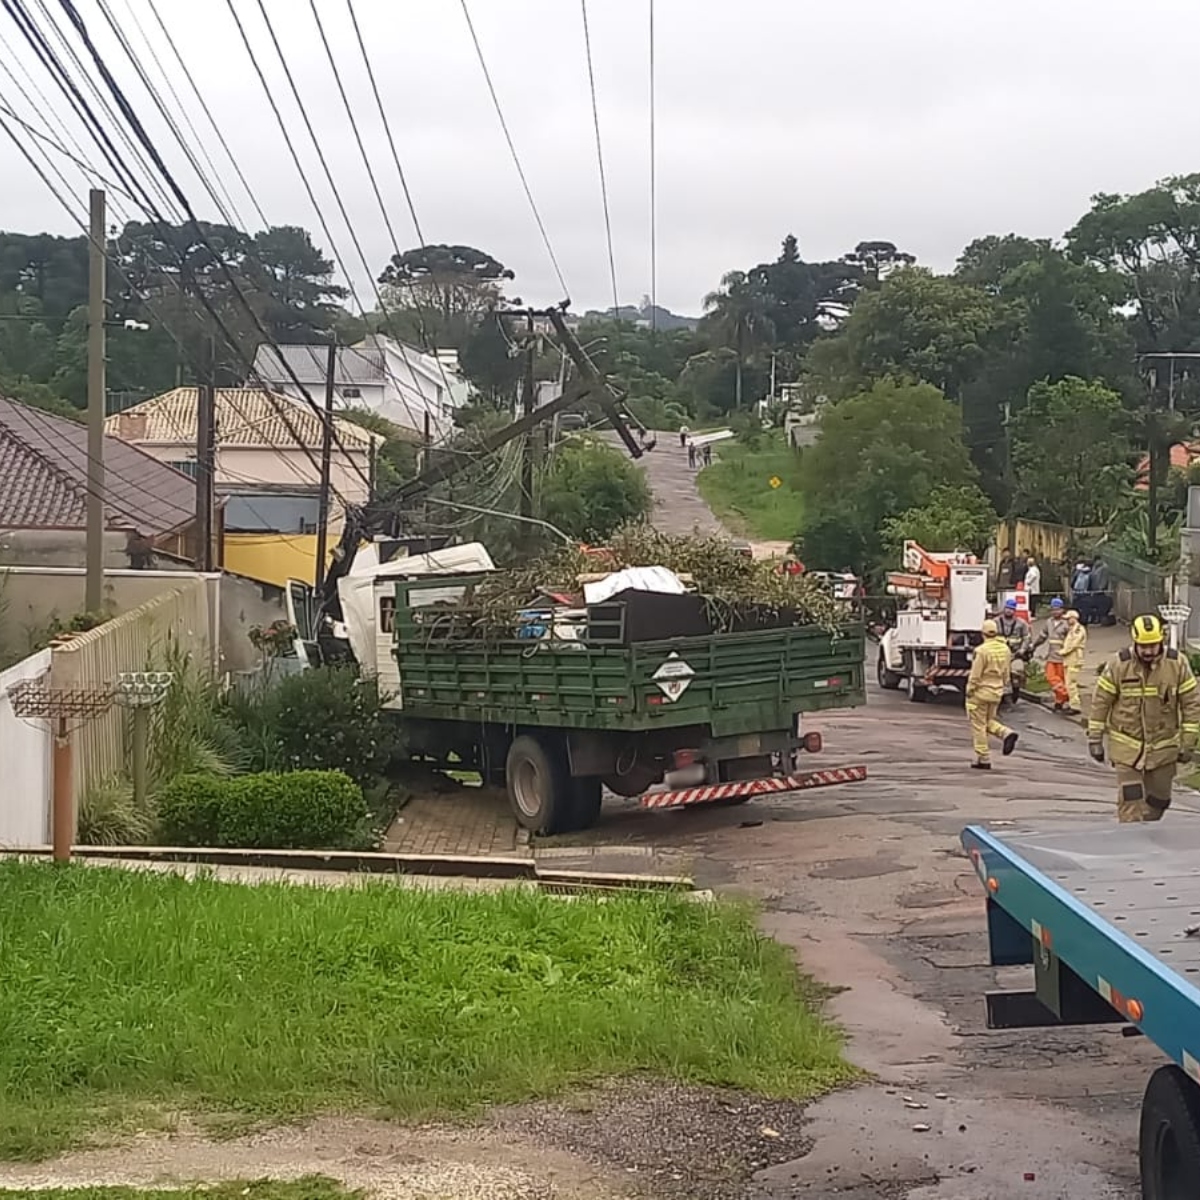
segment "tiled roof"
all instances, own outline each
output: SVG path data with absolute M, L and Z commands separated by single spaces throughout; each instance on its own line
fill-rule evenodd
M 320 449 L 324 423 L 308 405 L 281 394 L 253 388 L 216 389 L 215 400 L 217 439 L 222 446 L 234 445 L 296 449 L 298 442 L 288 426 L 293 428 L 307 448 Z M 107 418 L 105 431 L 135 443 L 182 444 L 194 449 L 197 439 L 198 388 L 177 388 Z M 373 440 L 369 432 L 352 422 L 334 418 L 339 440 L 347 450 L 368 450 Z
M 86 525 L 87 481 L 87 428 L 79 423 L 0 397 L 0 528 L 81 528 Z M 138 529 L 152 537 L 176 530 L 193 521 L 195 509 L 195 482 L 119 438 L 106 436 L 104 452 L 106 471 L 105 497 L 107 526 L 111 529 Z

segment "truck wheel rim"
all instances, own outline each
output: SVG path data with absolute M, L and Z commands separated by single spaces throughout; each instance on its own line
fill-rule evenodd
M 518 808 L 526 817 L 535 818 L 540 814 L 542 806 L 540 795 L 540 774 L 536 765 L 532 761 L 526 760 L 519 763 L 513 777 L 513 796 Z

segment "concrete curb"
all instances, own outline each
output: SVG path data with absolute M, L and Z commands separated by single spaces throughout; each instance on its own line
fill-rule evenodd
M 644 890 L 695 890 L 694 879 L 684 876 L 634 875 L 620 873 L 541 867 L 531 858 L 468 856 L 406 855 L 381 852 L 363 852 L 128 846 L 99 846 L 83 845 L 72 848 L 73 856 L 82 859 L 117 859 L 133 863 L 182 863 L 200 865 L 271 868 L 302 871 L 330 871 L 350 874 L 428 876 L 506 880 L 525 880 L 549 891 Z M 51 848 L 46 845 L 22 848 L 2 847 L 0 855 L 30 858 L 50 858 Z

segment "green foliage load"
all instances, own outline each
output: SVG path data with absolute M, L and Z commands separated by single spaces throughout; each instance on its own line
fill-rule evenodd
M 286 773 L 260 773 L 228 778 L 206 775 L 183 775 L 166 786 L 159 800 L 160 828 L 166 842 L 173 845 L 267 849 L 359 849 L 375 845 L 362 788 L 346 775 L 336 771 L 298 771 Z
M 381 712 L 382 699 L 376 678 L 362 675 L 353 667 L 333 666 L 310 669 L 281 679 L 265 690 L 229 698 L 227 717 L 239 734 L 252 771 L 311 771 L 340 772 L 362 786 L 369 786 L 386 772 L 391 764 L 403 755 L 404 747 L 399 725 Z
M 707 599 L 714 630 L 729 629 L 743 616 L 753 611 L 779 614 L 798 624 L 815 624 L 834 630 L 842 624 L 845 616 L 826 588 L 813 579 L 782 574 L 777 563 L 747 558 L 737 552 L 728 538 L 712 535 L 674 535 L 661 532 L 645 523 L 623 526 L 604 542 L 604 555 L 589 555 L 578 546 L 564 547 L 520 567 L 488 575 L 465 603 L 477 617 L 476 632 L 485 635 L 510 634 L 514 615 L 544 591 L 578 592 L 580 576 L 632 567 L 662 566 L 682 576 L 690 576 L 696 591 Z

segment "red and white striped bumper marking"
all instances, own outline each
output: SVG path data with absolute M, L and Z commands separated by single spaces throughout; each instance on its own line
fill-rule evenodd
M 861 781 L 867 778 L 867 766 L 852 766 L 814 771 L 786 777 L 772 777 L 645 794 L 640 798 L 640 806 L 648 808 L 664 808 L 694 805 L 725 799 L 780 793 Z

